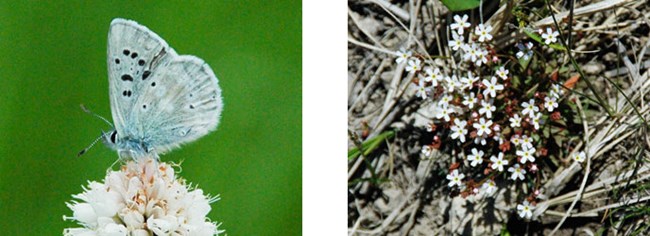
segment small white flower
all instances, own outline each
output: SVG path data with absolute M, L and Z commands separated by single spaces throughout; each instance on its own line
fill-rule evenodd
M 459 175 L 459 173 L 458 169 L 454 169 L 451 173 L 446 176 L 447 179 L 450 180 L 450 183 L 448 183 L 449 188 L 450 187 L 454 187 L 452 186 L 456 185 L 460 187 L 462 186 L 462 182 L 461 182 L 465 175 L 461 173 Z
M 454 110 L 449 106 L 437 106 L 435 111 L 434 111 L 436 119 L 444 119 L 445 121 L 449 121 L 450 119 L 450 114 L 454 113 Z
M 460 140 L 463 144 L 465 141 L 465 135 L 466 135 L 468 131 L 465 127 L 467 123 L 468 122 L 458 119 L 456 119 L 454 123 L 456 124 L 451 127 L 452 132 L 451 135 L 452 140 L 453 139 L 460 139 Z
M 510 125 L 513 128 L 517 127 L 521 127 L 521 118 L 518 114 L 514 114 L 514 116 L 510 118 L 509 117 Z
M 536 130 L 538 130 L 541 122 L 541 116 L 542 116 L 541 112 L 536 112 L 534 116 L 531 117 L 529 122 L 533 125 Z
M 492 120 L 487 120 L 487 123 L 486 120 L 484 118 L 480 118 L 478 123 L 474 123 L 473 126 L 473 127 L 477 129 L 477 134 L 478 136 L 482 136 L 484 133 L 489 135 L 492 132 L 490 127 L 491 127 L 493 123 Z
M 501 79 L 505 80 L 509 77 L 507 77 L 509 73 L 509 70 L 505 69 L 504 67 L 500 67 L 497 71 L 496 73 Z
M 491 34 L 490 35 L 490 31 L 492 31 L 492 27 L 489 25 L 479 24 L 476 29 L 475 32 L 476 35 L 479 36 L 478 40 L 479 42 L 483 42 L 491 40 L 493 38 Z
M 427 82 L 431 82 L 433 87 L 438 86 L 438 82 L 442 80 L 443 79 L 440 70 L 437 68 L 435 68 L 435 70 L 430 69 L 432 68 L 427 68 L 425 71 L 427 75 L 425 78 L 426 83 Z
M 473 153 L 467 156 L 468 161 L 471 161 L 470 165 L 473 167 L 474 167 L 478 164 L 482 164 L 483 160 L 484 152 L 481 150 L 477 150 L 476 148 L 472 148 L 471 152 Z
M 525 45 L 520 43 L 517 44 L 517 46 L 519 50 L 516 54 L 517 59 L 518 58 L 521 58 L 525 60 L 528 60 L 533 54 L 533 53 L 532 49 L 533 45 L 531 42 L 527 42 Z
M 518 179 L 519 178 L 520 180 L 524 180 L 524 175 L 526 172 L 519 164 L 515 164 L 513 167 L 509 167 L 508 170 L 508 172 L 512 172 L 511 179 L 514 180 Z
M 573 159 L 578 162 L 580 163 L 584 162 L 585 158 L 586 160 L 586 155 L 584 151 L 580 151 L 582 152 L 576 153 L 574 152 L 572 155 L 572 159 Z
M 432 151 L 432 149 L 430 145 L 424 145 L 421 150 L 422 154 L 423 154 L 428 157 L 429 156 L 431 155 Z
M 411 51 L 407 51 L 403 48 L 402 48 L 398 51 L 394 53 L 398 56 L 395 61 L 395 62 L 399 64 L 406 62 L 411 57 L 412 53 Z
M 501 151 L 500 153 L 499 151 L 498 158 L 493 155 L 492 157 L 491 155 L 490 161 L 492 162 L 491 167 L 492 169 L 497 170 L 500 172 L 503 172 L 504 170 L 504 166 L 509 164 L 509 161 L 503 159 L 504 155 Z
M 547 32 L 542 34 L 542 38 L 545 40 L 545 44 L 548 44 L 557 42 L 557 36 L 559 36 L 559 32 L 555 31 L 553 31 L 549 26 L 546 30 L 546 31 Z
M 482 64 L 487 63 L 488 59 L 487 56 L 489 51 L 479 48 L 476 50 L 476 54 L 477 60 L 475 61 L 475 65 L 480 67 Z
M 453 100 L 453 96 L 450 94 L 444 94 L 440 99 L 438 102 L 438 106 L 443 107 L 448 107 L 450 102 Z
M 417 96 L 422 98 L 423 100 L 427 98 L 427 92 L 429 92 L 429 87 L 428 89 L 423 80 L 419 80 L 417 88 Z
M 511 137 L 511 141 L 514 145 L 516 147 L 520 145 L 521 143 L 521 139 L 519 135 L 516 134 Z
M 528 149 L 532 149 L 533 147 L 532 142 L 532 138 L 531 138 L 526 135 L 522 135 L 520 141 L 521 139 L 522 147 Z
M 464 29 L 467 28 L 468 28 L 472 25 L 468 22 L 467 23 L 468 17 L 466 14 L 462 16 L 462 19 L 459 15 L 455 15 L 454 18 L 455 23 L 451 23 L 450 28 L 453 30 L 457 30 L 457 32 L 461 35 L 465 34 L 464 33 Z
M 485 193 L 486 191 L 487 195 L 491 195 L 495 193 L 497 189 L 495 182 L 490 179 L 488 179 L 482 184 L 481 188 Z
M 461 48 L 462 48 L 465 43 L 464 42 L 464 38 L 461 34 L 460 36 L 456 31 L 452 31 L 452 36 L 453 40 L 448 41 L 449 46 L 451 47 L 453 51 L 457 51 Z
M 472 44 L 464 44 L 463 46 L 463 50 L 465 53 L 463 56 L 464 60 L 467 61 L 475 62 L 476 61 L 478 57 L 478 53 L 479 49 L 478 46 L 474 43 L 470 43 Z
M 546 98 L 545 96 L 545 101 L 544 105 L 547 109 L 550 113 L 551 112 L 556 108 L 558 107 L 557 98 L 553 97 L 551 97 L 547 96 Z
M 185 181 L 176 177 L 176 173 L 170 165 L 145 158 L 137 162 L 129 161 L 117 171 L 109 171 L 103 183 L 91 181 L 81 194 L 72 195 L 76 199 L 66 204 L 73 212 L 73 216 L 64 216 L 64 220 L 75 220 L 82 226 L 77 228 L 68 228 L 63 231 L 64 235 L 74 236 L 97 235 L 169 235 L 173 233 L 180 235 L 218 235 L 224 231 L 218 229 L 219 225 L 210 221 L 207 216 L 211 209 L 209 204 L 218 200 L 218 197 L 205 196 L 202 190 L 195 187 L 188 186 Z
M 492 112 L 496 110 L 496 108 L 490 103 L 492 102 L 487 102 L 485 100 L 481 101 L 481 107 L 479 110 L 479 114 L 486 114 L 487 119 L 488 118 L 492 118 Z
M 530 99 L 529 102 L 523 102 L 521 106 L 525 109 L 522 111 L 522 115 L 524 115 L 528 114 L 530 116 L 528 117 L 532 117 L 536 114 L 535 113 L 539 111 L 539 108 L 535 105 L 535 101 L 534 99 Z
M 533 210 L 536 208 L 530 204 L 527 200 L 524 200 L 523 204 L 518 204 L 517 208 L 518 214 L 521 218 L 530 219 L 531 219 Z
M 450 77 L 445 77 L 446 84 L 447 90 L 447 91 L 451 93 L 454 92 L 455 88 L 459 87 L 460 84 L 455 74 Z
M 561 87 L 561 86 L 557 84 L 553 84 L 551 87 L 550 93 L 552 97 L 556 97 L 554 98 L 559 99 L 564 93 L 564 92 Z
M 475 94 L 472 92 L 469 93 L 471 94 L 464 96 L 464 100 L 463 100 L 462 104 L 466 106 L 470 109 L 473 109 L 474 105 L 476 102 Z
M 533 162 L 535 162 L 535 158 L 534 155 L 536 151 L 535 147 L 530 149 L 524 148 L 521 150 L 517 150 L 516 153 L 517 156 L 521 157 L 521 163 L 524 164 L 528 161 Z
M 486 97 L 488 97 L 488 93 L 491 97 L 496 97 L 496 91 L 499 90 L 499 91 L 504 89 L 504 86 L 500 84 L 497 83 L 497 80 L 495 76 L 491 77 L 491 81 L 486 80 L 488 79 L 483 79 L 482 83 L 486 88 L 487 89 L 483 91 L 483 95 Z
M 485 146 L 487 144 L 487 140 L 488 134 L 487 134 L 483 133 L 485 134 L 475 137 L 474 142 L 474 143 L 478 145 L 479 144 L 483 146 Z
M 420 66 L 421 62 L 418 58 L 412 60 L 408 60 L 408 66 L 406 67 L 406 71 L 413 73 L 414 73 L 421 69 Z

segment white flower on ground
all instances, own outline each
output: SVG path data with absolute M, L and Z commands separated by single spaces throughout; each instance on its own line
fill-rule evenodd
M 437 106 L 435 111 L 434 111 L 436 119 L 444 119 L 445 121 L 449 121 L 450 119 L 450 114 L 454 113 L 454 110 L 449 106 Z
M 458 34 L 462 35 L 464 34 L 464 30 L 465 28 L 469 28 L 472 25 L 467 21 L 468 19 L 468 14 L 467 16 L 466 14 L 462 16 L 462 19 L 459 15 L 455 15 L 454 18 L 455 23 L 451 23 L 450 28 L 453 30 L 457 30 Z
M 435 68 L 435 70 L 430 69 L 432 68 L 427 68 L 425 71 L 427 75 L 425 78 L 426 83 L 427 82 L 431 82 L 433 87 L 438 86 L 438 82 L 442 80 L 443 79 L 440 70 L 437 68 Z
M 491 81 L 486 80 L 488 79 L 483 79 L 482 83 L 486 88 L 487 89 L 483 91 L 483 95 L 486 97 L 488 97 L 488 93 L 491 97 L 496 97 L 496 91 L 499 90 L 499 91 L 504 89 L 504 86 L 500 84 L 497 83 L 497 80 L 495 76 L 491 77 Z
M 522 147 L 524 148 L 531 149 L 533 148 L 532 141 L 533 141 L 532 138 L 531 138 L 526 135 L 522 135 L 520 141 L 521 139 Z
M 404 63 L 411 57 L 412 53 L 411 51 L 408 51 L 403 48 L 402 48 L 398 51 L 394 53 L 398 56 L 395 61 L 395 62 L 399 64 Z
M 547 108 L 548 112 L 552 112 L 554 109 L 558 107 L 557 98 L 549 96 L 548 96 L 546 97 L 545 98 L 544 108 L 545 107 Z
M 584 151 L 582 151 L 578 153 L 573 153 L 572 155 L 572 159 L 573 159 L 578 162 L 580 163 L 584 162 L 585 158 L 586 160 L 586 155 Z
M 450 102 L 453 100 L 453 96 L 450 94 L 444 94 L 440 99 L 438 102 L 438 106 L 443 107 L 448 107 Z
M 492 27 L 489 25 L 479 24 L 476 29 L 475 32 L 476 35 L 479 36 L 478 40 L 479 42 L 483 42 L 488 41 L 492 39 L 492 34 L 491 36 L 490 31 L 492 31 Z
M 512 178 L 512 180 L 521 179 L 519 180 L 524 180 L 524 175 L 526 172 L 519 164 L 515 164 L 513 167 L 509 167 L 508 170 L 508 172 L 512 172 L 511 180 Z
M 548 44 L 557 42 L 557 37 L 559 36 L 559 32 L 555 31 L 554 31 L 549 27 L 547 27 L 546 31 L 547 32 L 542 34 L 542 38 L 545 40 L 545 44 Z
M 476 102 L 475 94 L 472 92 L 468 95 L 464 96 L 464 100 L 463 100 L 462 104 L 466 106 L 470 109 L 473 109 L 474 105 Z
M 454 92 L 455 88 L 458 88 L 460 84 L 455 74 L 450 77 L 445 77 L 446 84 L 447 90 L 447 91 L 451 93 Z
M 465 175 L 461 173 L 459 175 L 459 173 L 458 169 L 454 169 L 451 173 L 446 176 L 447 179 L 450 180 L 450 183 L 448 183 L 449 188 L 450 187 L 454 187 L 452 186 L 456 185 L 460 187 L 462 186 L 462 182 L 461 182 Z
M 516 54 L 517 59 L 518 58 L 521 58 L 525 60 L 528 60 L 531 56 L 532 58 L 533 53 L 532 49 L 533 45 L 531 42 L 527 42 L 525 45 L 520 43 L 517 44 L 517 46 L 519 50 Z
M 469 61 L 474 62 L 476 61 L 478 56 L 478 52 L 479 48 L 478 47 L 475 43 L 470 43 L 472 44 L 464 44 L 463 47 L 463 51 L 466 53 L 462 56 L 465 61 Z
M 485 146 L 487 144 L 487 140 L 488 134 L 487 134 L 483 133 L 485 134 L 475 137 L 474 142 L 474 143 L 478 145 L 479 144 L 483 146 Z
M 536 151 L 536 149 L 535 148 L 527 149 L 529 148 L 524 148 L 521 150 L 517 150 L 516 153 L 517 156 L 521 157 L 520 163 L 524 164 L 528 161 L 531 162 L 535 162 L 535 158 L 534 155 Z
M 426 156 L 430 156 L 432 151 L 432 149 L 430 145 L 424 145 L 422 148 L 421 152 Z
M 429 88 L 426 86 L 424 81 L 423 80 L 419 80 L 417 88 L 417 96 L 422 98 L 423 100 L 427 98 L 427 92 L 429 92 Z
M 487 59 L 488 51 L 484 49 L 478 48 L 476 52 L 477 60 L 475 61 L 475 65 L 480 67 L 483 64 L 488 62 L 488 57 Z
M 501 79 L 505 80 L 509 77 L 507 77 L 509 73 L 509 70 L 505 69 L 503 66 L 499 68 L 496 73 Z
M 474 123 L 473 126 L 473 127 L 477 129 L 477 134 L 478 136 L 482 136 L 483 134 L 487 134 L 487 135 L 491 134 L 491 127 L 493 123 L 492 120 L 487 120 L 487 123 L 486 120 L 484 118 L 480 118 L 478 123 Z
M 492 102 L 487 102 L 483 100 L 481 103 L 482 107 L 479 110 L 479 114 L 486 114 L 487 119 L 488 118 L 492 118 L 492 112 L 496 110 L 496 108 L 490 103 Z
M 502 152 L 499 152 L 498 157 L 492 156 L 491 155 L 490 161 L 492 162 L 491 164 L 491 168 L 500 172 L 503 172 L 504 170 L 504 166 L 509 164 L 509 161 L 503 159 L 504 155 Z
M 520 145 L 521 143 L 521 139 L 519 135 L 516 134 L 512 136 L 510 140 L 511 140 L 511 141 L 514 145 L 516 147 Z
M 456 124 L 451 127 L 452 132 L 451 135 L 452 140 L 453 139 L 459 139 L 463 144 L 465 141 L 465 135 L 466 135 L 468 131 L 465 127 L 466 127 L 467 122 L 459 119 L 457 119 L 453 122 Z
M 414 73 L 421 69 L 420 66 L 421 62 L 418 58 L 411 60 L 408 61 L 408 66 L 407 64 L 406 71 L 407 71 L 411 73 Z
M 537 112 L 535 115 L 530 118 L 530 122 L 534 127 L 537 131 L 538 130 L 541 122 L 541 118 L 542 114 L 541 112 Z
M 495 193 L 497 189 L 495 182 L 490 179 L 488 179 L 482 184 L 481 188 L 485 193 L 486 191 L 487 195 L 491 195 Z
M 73 212 L 73 216 L 64 216 L 64 220 L 70 220 L 77 221 L 82 227 L 64 229 L 63 234 L 73 236 L 101 235 L 217 235 L 224 232 L 218 229 L 219 225 L 212 222 L 206 217 L 211 209 L 209 204 L 217 201 L 218 197 L 205 196 L 202 190 L 197 188 L 186 185 L 184 180 L 176 178 L 174 169 L 166 163 L 158 163 L 152 159 L 144 159 L 137 162 L 130 161 L 118 171 L 109 171 L 103 183 L 92 181 L 84 188 L 84 192 L 72 196 L 76 199 L 66 204 Z
M 533 210 L 536 208 L 530 204 L 527 200 L 524 200 L 523 204 L 518 204 L 517 208 L 518 214 L 521 218 L 527 219 L 531 219 Z
M 465 43 L 464 42 L 464 37 L 462 36 L 455 32 L 457 31 L 452 31 L 452 36 L 453 40 L 448 41 L 449 46 L 450 46 L 453 51 L 457 51 L 462 48 Z
M 552 97 L 556 97 L 554 98 L 559 99 L 564 93 L 561 86 L 557 84 L 553 84 L 551 87 L 550 93 Z
M 522 110 L 522 115 L 524 115 L 528 114 L 530 118 L 531 116 L 532 118 L 535 114 L 535 113 L 539 111 L 539 108 L 535 105 L 535 101 L 534 99 L 530 99 L 529 102 L 523 102 L 522 104 L 522 108 L 523 106 L 524 110 Z
M 514 116 L 510 118 L 509 117 L 510 125 L 513 128 L 517 127 L 521 127 L 521 118 L 518 114 L 514 114 Z
M 484 152 L 481 150 L 477 150 L 476 148 L 472 148 L 471 152 L 473 153 L 467 156 L 468 161 L 471 161 L 470 165 L 473 167 L 474 167 L 478 164 L 482 164 L 483 160 Z

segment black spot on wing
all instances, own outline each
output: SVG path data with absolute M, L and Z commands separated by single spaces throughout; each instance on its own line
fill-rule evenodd
M 150 76 L 151 72 L 147 70 L 146 72 L 145 70 L 142 76 L 142 80 L 145 80 Z
M 133 77 L 127 74 L 125 74 L 121 76 L 121 79 L 124 81 L 133 81 Z

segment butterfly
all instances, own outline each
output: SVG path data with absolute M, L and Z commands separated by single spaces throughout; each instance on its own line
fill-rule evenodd
M 222 93 L 217 78 L 210 67 L 200 58 L 189 55 L 179 55 L 157 34 L 135 21 L 117 18 L 111 22 L 109 31 L 107 56 L 109 81 L 109 93 L 114 129 L 101 135 L 108 147 L 117 151 L 121 160 L 137 160 L 148 157 L 158 159 L 159 155 L 206 135 L 218 126 L 223 107 Z

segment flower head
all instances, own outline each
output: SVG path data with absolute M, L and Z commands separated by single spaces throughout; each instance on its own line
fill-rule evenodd
M 467 23 L 468 17 L 466 14 L 462 16 L 462 19 L 459 15 L 455 15 L 454 18 L 455 23 L 451 23 L 450 28 L 453 30 L 457 30 L 458 34 L 462 35 L 464 34 L 464 30 L 465 28 L 469 28 L 471 25 L 468 21 Z
M 548 96 L 544 98 L 546 99 L 545 100 L 544 107 L 547 108 L 548 112 L 552 112 L 554 109 L 558 107 L 557 98 L 552 96 Z
M 464 37 L 462 36 L 455 32 L 457 31 L 452 31 L 452 36 L 453 40 L 449 40 L 448 44 L 451 48 L 453 51 L 457 51 L 461 48 L 462 48 L 465 43 L 464 42 Z
M 502 152 L 498 152 L 500 153 L 496 156 L 498 157 L 492 156 L 490 158 L 491 164 L 491 168 L 500 172 L 504 171 L 504 166 L 509 164 L 509 161 L 503 159 L 504 155 Z
M 475 32 L 476 35 L 479 36 L 478 40 L 479 42 L 483 42 L 488 41 L 492 39 L 492 34 L 491 36 L 490 31 L 492 31 L 492 27 L 489 25 L 479 24 L 476 29 Z
M 586 155 L 584 151 L 582 151 L 578 153 L 573 153 L 571 157 L 573 157 L 571 158 L 577 162 L 582 163 L 586 159 Z
M 408 64 L 406 68 L 406 71 L 413 73 L 414 73 L 420 70 L 421 69 L 420 67 L 421 61 L 418 59 L 416 58 L 412 60 L 408 60 Z
M 130 161 L 118 171 L 109 171 L 103 183 L 93 181 L 85 188 L 83 193 L 72 195 L 76 199 L 66 204 L 73 212 L 73 216 L 64 216 L 64 219 L 77 221 L 82 227 L 64 229 L 64 235 L 197 235 L 214 235 L 222 233 L 218 228 L 219 224 L 207 221 L 206 216 L 211 209 L 209 204 L 218 200 L 218 197 L 211 198 L 204 195 L 201 189 L 190 187 L 186 185 L 184 180 L 176 178 L 173 168 L 165 163 L 158 163 L 151 158 L 137 162 Z
M 493 113 L 496 109 L 492 104 L 491 102 L 481 101 L 481 106 L 482 106 L 479 110 L 479 114 L 485 114 L 487 118 L 492 118 L 492 111 Z
M 483 79 L 482 83 L 486 88 L 487 89 L 483 91 L 483 95 L 487 97 L 488 97 L 489 94 L 492 97 L 496 97 L 496 91 L 499 90 L 499 91 L 504 89 L 504 86 L 500 84 L 497 83 L 497 81 L 496 77 L 492 77 L 490 82 L 486 79 Z
M 477 164 L 481 164 L 483 161 L 484 152 L 481 150 L 477 150 L 476 148 L 472 148 L 471 152 L 473 153 L 467 156 L 468 161 L 471 161 L 470 165 L 474 168 Z
M 535 101 L 534 99 L 530 99 L 529 102 L 523 102 L 522 104 L 522 108 L 523 106 L 524 110 L 522 110 L 522 114 L 524 115 L 528 114 L 531 118 L 532 117 L 536 114 L 535 113 L 539 111 L 539 108 L 535 105 Z
M 458 169 L 454 169 L 451 173 L 446 176 L 447 179 L 450 180 L 450 184 L 449 182 L 448 185 L 449 187 L 453 187 L 455 185 L 460 186 L 458 187 L 462 186 L 462 179 L 466 176 L 460 172 L 460 175 Z
M 496 73 L 501 79 L 506 80 L 508 77 L 509 70 L 505 69 L 504 67 L 500 67 L 497 71 Z
M 406 62 L 411 57 L 412 53 L 411 51 L 408 51 L 403 48 L 402 48 L 398 51 L 394 53 L 398 56 L 395 61 L 395 62 L 399 64 Z
M 528 161 L 532 163 L 533 162 L 535 162 L 535 158 L 534 155 L 536 151 L 535 147 L 530 149 L 526 148 L 521 149 L 523 150 L 517 150 L 516 153 L 517 156 L 521 157 L 521 163 L 524 164 Z
M 512 172 L 511 178 L 512 180 L 521 179 L 519 180 L 524 180 L 524 175 L 526 172 L 519 164 L 515 164 L 513 167 L 509 167 L 508 170 L 508 172 Z
M 531 56 L 532 58 L 533 53 L 532 49 L 533 45 L 531 42 L 528 42 L 525 44 L 518 43 L 517 46 L 519 50 L 516 54 L 516 57 L 519 58 L 526 60 L 528 60 Z
M 425 84 L 424 80 L 419 80 L 417 88 L 417 96 L 422 98 L 423 100 L 427 98 L 427 92 L 429 92 L 429 89 Z
M 496 192 L 497 188 L 495 182 L 490 179 L 489 179 L 485 181 L 481 187 L 481 189 L 489 195 L 491 195 Z
M 532 211 L 536 208 L 534 206 L 530 205 L 530 203 L 526 200 L 524 200 L 523 204 L 518 204 L 517 208 L 518 214 L 521 218 L 530 219 L 531 219 L 532 215 Z
M 488 135 L 492 132 L 491 129 L 492 124 L 493 124 L 492 120 L 487 120 L 487 123 L 486 120 L 484 118 L 480 118 L 478 123 L 474 123 L 473 126 L 473 127 L 477 129 L 477 134 L 478 136 L 482 136 L 484 133 Z
M 476 98 L 474 93 L 472 92 L 469 93 L 471 94 L 464 96 L 464 100 L 463 100 L 462 104 L 466 106 L 470 109 L 473 109 L 474 105 L 476 102 Z
M 466 135 L 468 131 L 465 127 L 467 123 L 467 122 L 460 119 L 456 119 L 455 122 L 455 126 L 454 124 L 451 128 L 452 131 L 451 136 L 452 139 L 458 139 L 462 142 L 464 143 L 465 141 L 465 135 Z
M 513 128 L 517 127 L 521 127 L 521 118 L 518 114 L 514 114 L 514 116 L 510 118 L 509 117 L 510 125 Z
M 546 30 L 546 31 L 547 32 L 542 34 L 542 38 L 545 40 L 545 44 L 548 44 L 557 42 L 557 36 L 559 36 L 559 32 L 555 31 L 553 31 L 549 26 Z

